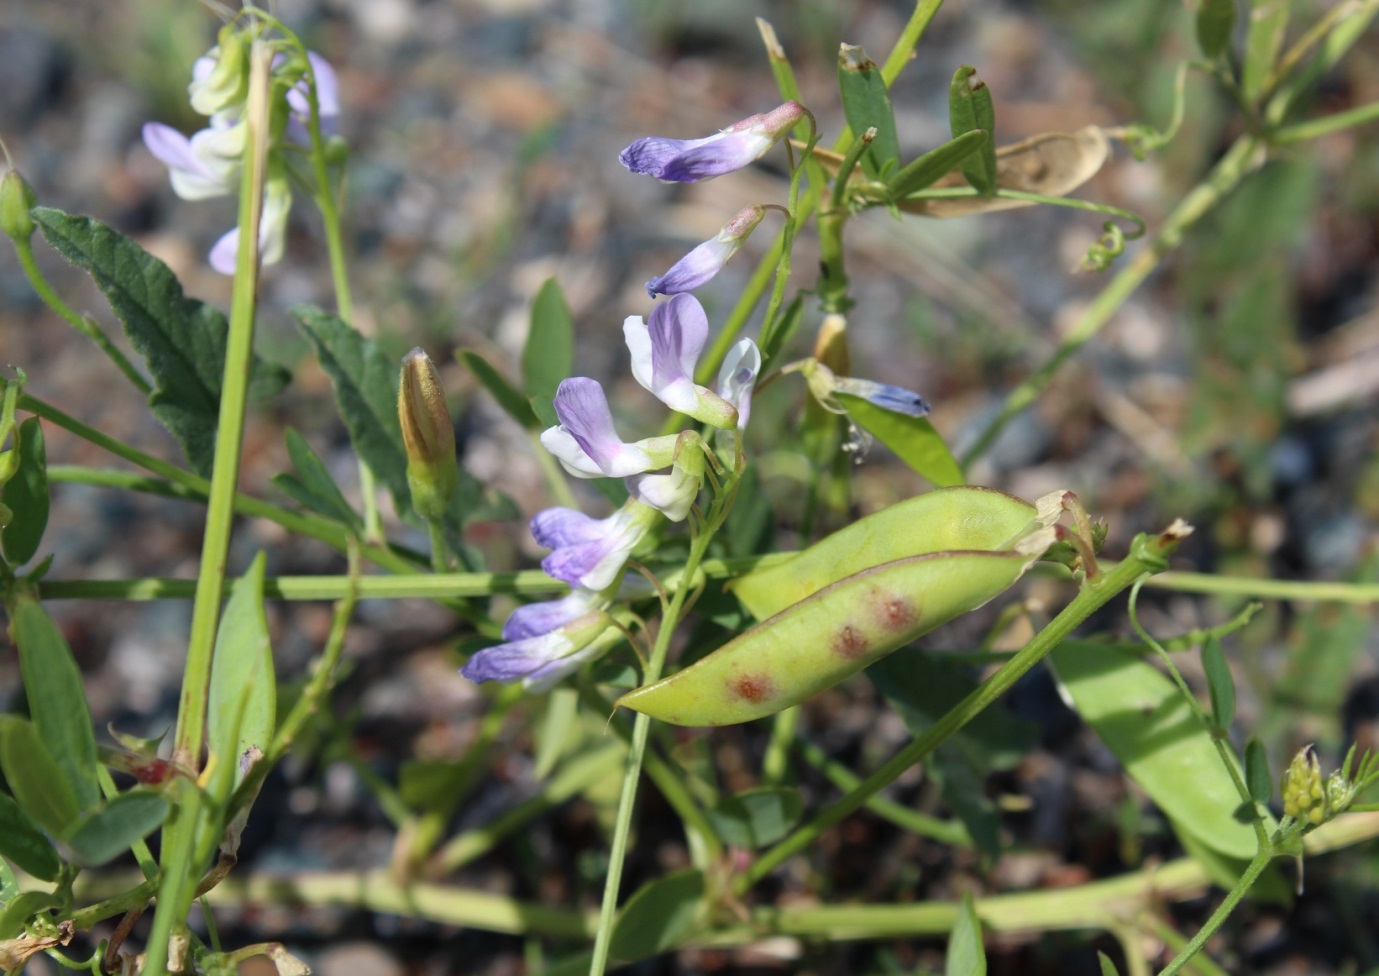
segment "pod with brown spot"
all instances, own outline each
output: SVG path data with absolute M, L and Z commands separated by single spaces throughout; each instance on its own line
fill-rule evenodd
M 868 568 L 824 587 L 752 628 L 689 667 L 669 677 L 623 695 L 616 703 L 672 724 L 697 727 L 735 724 L 767 716 L 800 702 L 846 678 L 935 627 L 986 603 L 1012 585 L 1054 540 L 1052 528 L 1035 531 L 1011 551 L 947 551 L 908 557 Z
M 1048 512 L 1027 501 L 995 489 L 980 487 L 954 487 L 927 492 L 869 515 L 836 532 L 783 563 L 739 577 L 726 585 L 753 616 L 762 621 L 830 584 L 868 568 L 907 557 L 951 550 L 1004 550 L 1012 548 L 1017 539 L 1057 518 L 1057 511 Z

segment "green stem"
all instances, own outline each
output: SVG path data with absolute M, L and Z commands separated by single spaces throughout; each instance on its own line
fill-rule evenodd
M 1268 865 L 1275 854 L 1273 847 L 1266 844 L 1258 851 L 1234 886 L 1204 925 L 1159 974 L 1159 976 L 1175 976 L 1217 931 Z
M 818 814 L 815 818 L 759 857 L 734 883 L 735 892 L 742 894 L 791 856 L 815 842 L 825 831 L 853 813 L 979 714 L 1060 643 L 1092 613 L 1144 575 L 1163 570 L 1166 558 L 1190 530 L 1177 524 L 1156 537 L 1139 536 L 1132 545 L 1132 554 L 1113 569 L 1086 583 L 1077 597 L 1014 657 L 920 736 L 838 802 Z
M 599 922 L 588 976 L 602 976 L 606 969 L 622 873 L 630 835 L 632 814 L 650 727 L 650 717 L 638 712 L 634 722 L 610 852 L 610 861 L 599 916 Z M 660 679 L 671 640 L 693 588 L 682 586 L 677 588 L 664 613 L 653 649 L 643 677 L 647 685 Z M 694 538 L 680 578 L 693 580 L 716 529 L 725 515 L 721 503 L 716 503 L 712 522 L 703 526 Z
M 142 394 L 146 396 L 153 391 L 151 385 L 138 371 L 122 351 L 118 349 L 95 323 L 72 310 L 50 286 L 38 266 L 29 240 L 15 239 L 14 243 L 25 276 L 38 295 L 52 310 L 98 346 L 135 387 Z
M 784 783 L 789 773 L 789 752 L 795 741 L 800 719 L 800 710 L 798 706 L 793 706 L 778 713 L 773 717 L 770 737 L 763 763 L 763 781 L 768 785 L 780 785 Z
M 1001 410 L 961 458 L 964 469 L 989 450 L 1010 420 L 1030 406 L 1066 362 L 1100 331 L 1130 296 L 1159 265 L 1163 258 L 1180 244 L 1186 232 L 1257 168 L 1262 160 L 1259 141 L 1250 134 L 1238 138 L 1208 176 L 1188 194 L 1166 220 L 1155 239 L 1136 254 L 1099 293 L 1048 361 L 1009 394 Z
M 1276 131 L 1273 136 L 1273 142 L 1282 145 L 1316 139 L 1326 135 L 1369 122 L 1379 117 L 1379 102 L 1372 102 L 1367 104 L 1319 118 L 1285 127 Z
M 26 394 L 20 397 L 19 406 L 115 455 L 168 480 L 174 487 L 166 489 L 136 475 L 69 466 L 55 466 L 49 469 L 51 480 L 67 480 L 147 491 L 158 494 L 205 499 L 210 495 L 210 481 L 124 444 L 81 422 L 41 400 Z M 234 513 L 241 516 L 265 518 L 295 533 L 317 539 L 343 551 L 350 545 L 351 533 L 344 525 L 310 514 L 301 514 L 238 492 L 234 497 Z M 364 545 L 359 551 L 377 565 L 392 572 L 412 572 L 425 563 L 423 557 L 410 558 L 384 545 Z

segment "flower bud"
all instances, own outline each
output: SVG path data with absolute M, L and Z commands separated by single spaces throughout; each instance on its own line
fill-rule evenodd
M 664 274 L 645 283 L 649 296 L 653 298 L 658 294 L 670 295 L 693 290 L 712 279 L 738 250 L 765 215 L 765 209 L 759 205 L 751 205 L 740 210 L 719 232 L 715 237 L 695 247 L 683 257 Z
M 1282 786 L 1282 794 L 1285 814 L 1312 825 L 1320 825 L 1328 818 L 1328 808 L 1327 797 L 1319 762 L 1315 752 L 1310 746 L 1303 749 L 1295 756 L 1285 773 Z
M 437 371 L 428 356 L 418 346 L 403 358 L 398 403 L 399 418 L 408 460 L 407 477 L 415 509 L 424 519 L 433 520 L 441 518 L 447 503 L 458 484 L 455 436 Z
M 201 115 L 212 116 L 221 112 L 238 109 L 247 100 L 249 69 L 249 46 L 244 36 L 232 25 L 227 25 L 220 33 L 217 46 L 196 62 L 193 71 L 193 79 L 188 88 L 192 108 Z
M 30 187 L 16 169 L 9 169 L 0 181 L 0 231 L 16 242 L 27 242 L 33 234 L 35 226 L 29 212 L 36 203 L 35 197 Z

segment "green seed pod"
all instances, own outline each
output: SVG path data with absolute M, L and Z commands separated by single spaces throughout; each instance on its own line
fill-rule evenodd
M 727 586 L 758 620 L 765 620 L 836 581 L 871 567 L 909 557 L 950 550 L 1008 550 L 1023 535 L 1058 518 L 1059 508 L 1042 503 L 1036 505 L 996 489 L 977 487 L 956 487 L 926 492 L 866 517 L 833 534 L 786 562 L 739 577 Z M 1061 498 L 1062 492 L 1048 497 Z
M 0 231 L 17 243 L 27 243 L 32 236 L 35 226 L 29 211 L 35 206 L 36 202 L 33 191 L 17 170 L 9 169 L 0 180 Z
M 743 723 L 781 711 L 835 684 L 937 626 L 961 614 L 976 609 L 1011 586 L 1055 539 L 1053 528 L 1041 528 L 1020 541 L 1018 550 L 994 552 L 970 551 L 933 552 L 876 565 L 839 580 L 755 626 L 691 666 L 667 678 L 623 695 L 616 703 L 672 724 L 700 727 Z

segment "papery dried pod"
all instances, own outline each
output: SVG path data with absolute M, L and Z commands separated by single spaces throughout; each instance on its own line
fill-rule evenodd
M 1009 551 L 948 551 L 931 553 L 884 563 L 843 578 L 752 628 L 689 667 L 665 679 L 624 694 L 616 703 L 672 724 L 697 727 L 736 724 L 770 715 L 800 702 L 846 678 L 939 625 L 984 604 L 1014 584 L 1056 539 L 1055 529 L 1045 526 L 1024 537 Z

